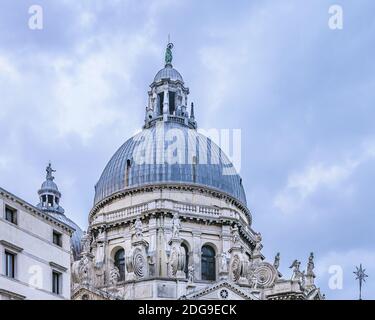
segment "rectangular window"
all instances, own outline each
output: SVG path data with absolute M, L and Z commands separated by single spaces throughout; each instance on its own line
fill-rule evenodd
M 6 276 L 11 278 L 15 278 L 15 257 L 16 255 L 7 251 L 5 251 L 5 266 Z
M 162 115 L 163 113 L 164 97 L 164 93 L 159 93 L 158 96 L 158 108 L 159 114 L 157 115 Z
M 48 201 L 47 205 L 51 207 L 53 206 L 53 196 L 51 195 L 47 195 L 47 203 Z
M 62 245 L 62 234 L 56 231 L 53 231 L 53 243 L 61 247 Z
M 169 114 L 173 115 L 175 111 L 175 92 L 169 92 Z
M 56 294 L 61 294 L 61 279 L 62 275 L 59 273 L 55 271 L 53 271 L 52 274 L 52 292 Z
M 6 206 L 5 209 L 5 219 L 10 222 L 14 224 L 18 223 L 17 222 L 16 218 L 17 214 L 17 211 L 15 209 L 11 208 L 8 206 Z

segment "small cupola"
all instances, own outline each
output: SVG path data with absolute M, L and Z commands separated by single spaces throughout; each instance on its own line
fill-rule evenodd
M 43 183 L 38 193 L 39 197 L 39 203 L 37 207 L 45 211 L 51 211 L 60 213 L 64 213 L 64 209 L 60 206 L 60 202 L 61 194 L 55 182 L 53 181 L 54 179 L 53 173 L 57 171 L 53 169 L 50 162 L 46 169 L 46 179 Z
M 166 48 L 165 57 L 165 64 L 164 68 L 158 71 L 150 87 L 148 103 L 146 108 L 144 129 L 154 125 L 157 121 L 172 122 L 176 122 L 187 126 L 196 130 L 196 122 L 194 117 L 189 117 L 189 112 L 187 111 L 189 88 L 185 86 L 182 76 L 172 65 L 173 55 L 172 56 L 173 43 L 168 43 Z

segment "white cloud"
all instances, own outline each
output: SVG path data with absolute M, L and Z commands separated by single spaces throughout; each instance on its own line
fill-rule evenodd
M 306 167 L 302 172 L 292 173 L 289 177 L 286 185 L 276 196 L 274 200 L 274 206 L 279 209 L 284 213 L 295 213 L 303 207 L 305 201 L 322 187 L 334 188 L 338 187 L 342 188 L 342 182 L 350 177 L 362 163 L 375 157 L 375 144 L 370 140 L 363 144 L 362 152 L 354 158 L 348 158 L 343 160 L 337 164 L 332 164 L 328 165 L 321 163 L 315 163 Z
M 11 161 L 9 160 L 11 160 L 9 156 L 0 154 L 0 170 L 6 170 L 8 169 L 8 165 L 9 165 Z
M 16 67 L 7 57 L 0 55 L 0 80 L 4 79 L 4 80 L 8 81 L 9 80 L 14 81 L 18 79 L 19 79 L 19 73 Z
M 80 26 L 84 28 L 88 28 L 92 26 L 96 21 L 96 15 L 91 12 L 89 12 L 85 11 L 87 12 L 82 12 L 79 17 L 79 20 Z

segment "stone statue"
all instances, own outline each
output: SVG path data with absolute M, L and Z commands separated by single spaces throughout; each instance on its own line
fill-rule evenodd
M 293 268 L 293 272 L 291 280 L 295 281 L 299 281 L 302 285 L 304 284 L 304 280 L 305 276 L 304 272 L 301 272 L 300 270 L 300 266 L 301 262 L 297 260 L 294 260 L 294 261 L 290 267 L 291 268 Z
M 257 289 L 258 283 L 258 279 L 255 273 L 253 273 L 250 278 L 250 284 L 252 289 Z
M 101 268 L 104 263 L 105 253 L 105 245 L 104 240 L 105 242 L 105 237 L 103 229 L 100 229 L 97 237 L 95 240 L 95 241 L 97 244 L 96 252 L 95 257 L 95 267 L 97 268 Z
M 234 227 L 232 230 L 232 235 L 233 243 L 234 245 L 238 244 L 239 240 L 240 240 L 238 227 Z
M 114 287 L 116 287 L 119 279 L 120 278 L 120 274 L 119 269 L 115 266 L 110 270 L 109 281 L 110 285 Z
M 82 252 L 85 253 L 89 253 L 90 251 L 90 237 L 88 233 L 86 232 L 85 231 L 81 240 L 82 248 Z
M 315 277 L 315 275 L 313 271 L 314 267 L 314 256 L 313 252 L 311 252 L 309 258 L 307 266 L 307 270 L 306 275 L 308 276 Z
M 172 43 L 168 43 L 165 54 L 165 64 L 168 65 L 168 64 L 171 65 L 173 57 L 172 54 L 173 45 Z
M 134 225 L 136 238 L 138 239 L 142 239 L 143 235 L 143 225 L 140 219 L 138 218 L 137 218 Z
M 172 225 L 172 238 L 179 238 L 179 232 L 181 228 L 181 223 L 177 213 L 175 213 L 173 214 Z
M 221 255 L 221 261 L 220 268 L 221 272 L 226 272 L 228 271 L 228 267 L 227 254 L 226 252 L 222 252 Z
M 280 253 L 278 252 L 275 257 L 273 266 L 274 266 L 276 270 L 278 270 L 280 262 Z
M 104 262 L 105 250 L 105 246 L 103 242 L 99 242 L 97 246 L 95 258 L 95 267 L 97 268 L 101 268 Z
M 79 268 L 78 272 L 80 281 L 82 284 L 89 284 L 90 280 L 90 261 L 87 256 L 84 256 L 79 262 Z
M 194 281 L 194 267 L 192 264 L 188 266 L 188 281 L 189 283 L 193 283 Z
M 263 247 L 262 243 L 261 245 L 262 238 L 260 233 L 257 233 L 256 236 L 255 243 L 256 241 L 255 247 L 253 252 L 253 256 L 261 255 L 260 254 L 260 252 Z
M 46 169 L 47 174 L 46 177 L 47 180 L 54 180 L 54 178 L 52 174 L 54 172 L 56 172 L 56 170 L 52 169 L 51 164 L 52 163 L 49 163 Z

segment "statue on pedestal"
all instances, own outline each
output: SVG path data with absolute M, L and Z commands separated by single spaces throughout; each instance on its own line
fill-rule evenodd
M 314 267 L 314 263 L 313 258 L 314 260 L 314 256 L 313 252 L 311 252 L 309 258 L 307 266 L 307 269 L 306 276 L 314 277 L 315 279 L 315 275 L 313 271 Z
M 226 252 L 222 252 L 221 254 L 221 258 L 220 271 L 223 272 L 228 272 L 228 254 Z
M 181 228 L 181 223 L 179 217 L 177 213 L 175 213 L 173 214 L 172 225 L 172 238 L 179 238 L 179 232 Z
M 188 281 L 189 283 L 193 283 L 194 281 L 194 267 L 192 264 L 188 266 Z
M 274 264 L 273 264 L 276 270 L 278 270 L 280 262 L 280 253 L 278 252 L 275 257 L 274 262 Z
M 295 281 L 299 281 L 303 286 L 305 278 L 304 270 L 302 273 L 300 270 L 300 266 L 301 262 L 297 260 L 294 260 L 294 261 L 290 267 L 291 268 L 293 268 L 293 272 L 291 280 Z

